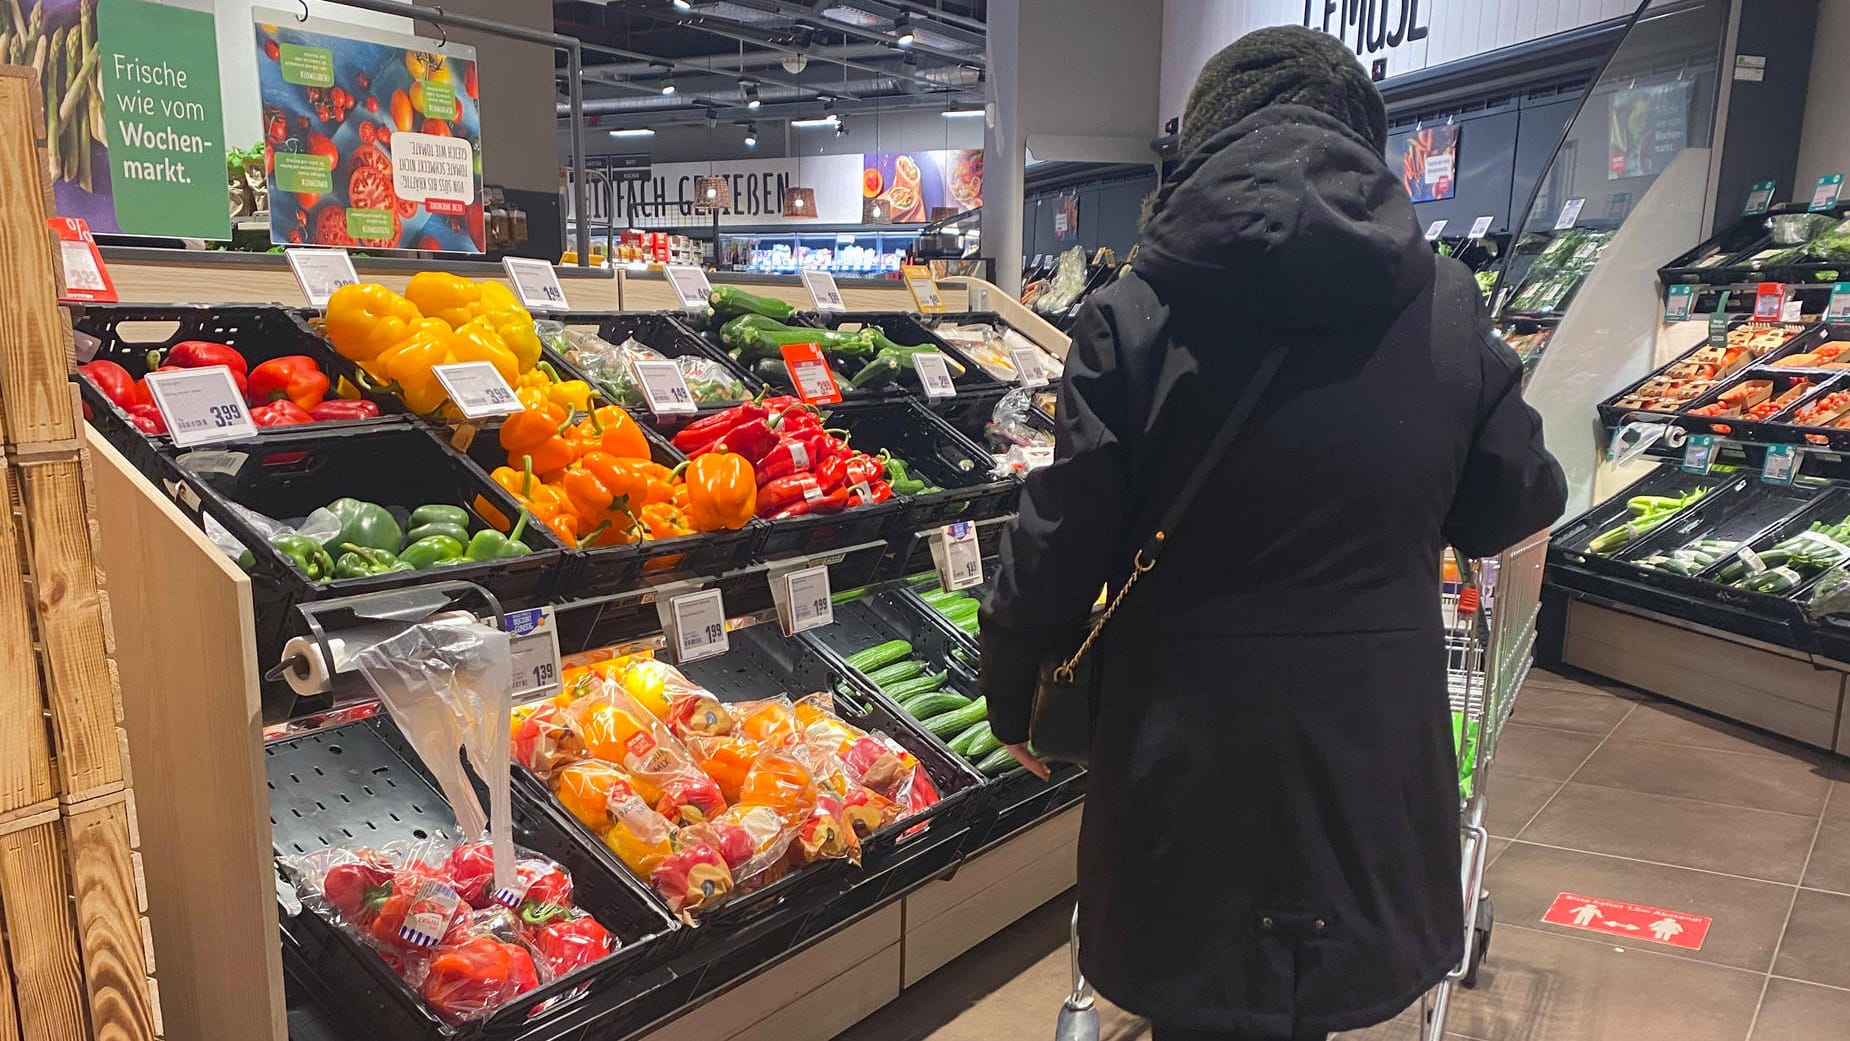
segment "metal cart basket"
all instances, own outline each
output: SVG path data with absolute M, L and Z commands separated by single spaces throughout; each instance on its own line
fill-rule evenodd
M 1459 562 L 1459 581 L 1447 584 L 1441 594 L 1442 613 L 1447 627 L 1447 677 L 1459 759 L 1462 830 L 1461 886 L 1466 934 L 1463 958 L 1447 977 L 1422 1000 L 1425 1040 L 1443 1040 L 1453 985 L 1474 986 L 1481 961 L 1489 949 L 1494 912 L 1484 885 L 1488 834 L 1484 827 L 1487 785 L 1498 742 L 1531 666 L 1549 535 L 1544 531 L 1492 559 Z M 1073 987 L 1060 1012 L 1055 1041 L 1098 1041 L 1099 1027 L 1093 992 L 1080 971 L 1078 957 L 1078 913 L 1075 907 L 1070 944 Z

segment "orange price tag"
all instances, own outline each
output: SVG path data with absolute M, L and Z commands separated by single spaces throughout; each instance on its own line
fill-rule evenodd
M 817 343 L 785 345 L 781 349 L 785 366 L 796 389 L 797 396 L 806 403 L 816 405 L 839 403 L 843 399 L 827 360 Z
M 57 238 L 60 264 L 64 277 L 65 291 L 62 300 L 67 302 L 108 303 L 118 302 L 118 295 L 86 221 L 81 218 L 47 218 L 47 224 Z

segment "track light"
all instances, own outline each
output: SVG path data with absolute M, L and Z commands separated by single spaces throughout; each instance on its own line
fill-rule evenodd
M 713 109 L 708 109 L 705 114 L 705 120 L 706 127 L 710 130 L 716 128 L 718 121 L 717 113 Z
M 845 119 L 838 119 L 835 128 L 835 133 L 837 137 L 844 137 L 848 135 L 849 131 L 847 123 Z
M 902 12 L 895 20 L 894 25 L 897 45 L 902 48 L 908 48 L 914 44 L 916 37 L 911 25 L 911 15 Z
M 758 130 L 755 122 L 748 124 L 743 142 L 745 147 L 750 148 L 754 148 L 758 141 Z
M 748 110 L 757 111 L 762 104 L 759 92 L 759 86 L 755 83 L 747 83 L 744 87 L 744 93 Z
M 690 0 L 672 0 L 673 7 L 680 11 L 687 12 L 692 10 L 692 6 Z
M 661 94 L 666 95 L 674 95 L 677 88 L 672 78 L 666 79 L 660 89 Z
M 832 96 L 823 95 L 821 99 L 824 112 L 831 112 L 835 109 L 836 99 Z

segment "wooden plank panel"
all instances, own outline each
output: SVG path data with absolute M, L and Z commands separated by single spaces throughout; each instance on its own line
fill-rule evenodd
M 72 800 L 119 786 L 123 778 L 115 725 L 120 717 L 119 700 L 104 652 L 105 637 L 78 461 L 22 464 L 28 543 L 53 726 L 61 795 Z
M 20 1041 L 21 1035 L 14 1000 L 14 992 L 11 969 L 7 958 L 0 955 L 0 1041 Z M 4 920 L 0 915 L 0 923 Z
M 45 132 L 43 104 L 38 81 L 28 68 L 0 67 L 0 396 L 8 401 L 4 419 L 8 442 L 19 444 L 66 440 L 75 436 L 75 419 L 66 387 L 71 364 L 69 322 L 56 302 L 61 275 L 55 261 L 46 219 L 53 211 L 46 168 L 39 146 Z
M 911 986 L 1037 908 L 1076 885 L 1076 845 L 1067 845 L 1021 867 L 997 882 L 967 895 L 935 916 L 915 923 L 909 912 L 906 931 L 903 986 Z M 940 885 L 954 886 L 958 879 Z
M 1052 855 L 1070 854 L 1077 844 L 1082 808 L 1076 805 L 1054 817 L 1012 837 L 1007 841 L 963 864 L 951 879 L 924 886 L 908 897 L 908 929 L 950 910 L 977 893 Z
M 8 943 L 13 963 L 18 1010 L 24 1037 L 33 1041 L 73 1041 L 87 1036 L 83 983 L 69 907 L 67 877 L 61 849 L 59 825 L 54 821 L 0 837 L 0 909 L 4 910 Z
M 285 1011 L 261 736 L 261 716 L 249 581 L 166 497 L 91 430 L 90 448 L 98 512 L 106 521 L 100 551 L 111 581 L 126 730 L 135 753 L 135 810 L 155 948 L 159 953 L 160 999 L 169 1037 L 205 1041 L 286 1041 Z
M 21 565 L 25 548 L 12 511 L 16 498 L 10 469 L 0 465 L 0 676 L 9 677 L 0 687 L 0 817 L 54 797 L 40 676 L 32 638 Z
M 146 986 L 148 967 L 137 909 L 136 886 L 131 866 L 128 822 L 125 801 L 115 801 L 69 814 L 65 823 L 86 987 L 95 1041 L 154 1041 L 155 1018 Z

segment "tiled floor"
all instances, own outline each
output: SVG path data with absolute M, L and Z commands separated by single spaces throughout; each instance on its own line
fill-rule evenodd
M 1538 672 L 1522 695 L 1489 779 L 1490 891 L 1497 910 L 1493 944 L 1477 991 L 1458 991 L 1448 1024 L 1454 1041 L 1844 1041 L 1850 1037 L 1850 764 L 1632 691 Z M 837 1041 L 1031 1041 L 1053 1037 L 1055 1017 L 1067 987 L 1067 898 L 1052 902 L 912 989 Z M 1700 951 L 1629 942 L 1541 922 L 1543 913 L 1561 892 L 1677 910 L 1714 919 Z M 1417 1008 L 1396 1021 L 1344 1037 L 1344 1041 L 1411 1041 L 1420 1036 Z M 1146 1025 L 1107 1006 L 1101 1018 L 1101 1041 L 1145 1041 Z

